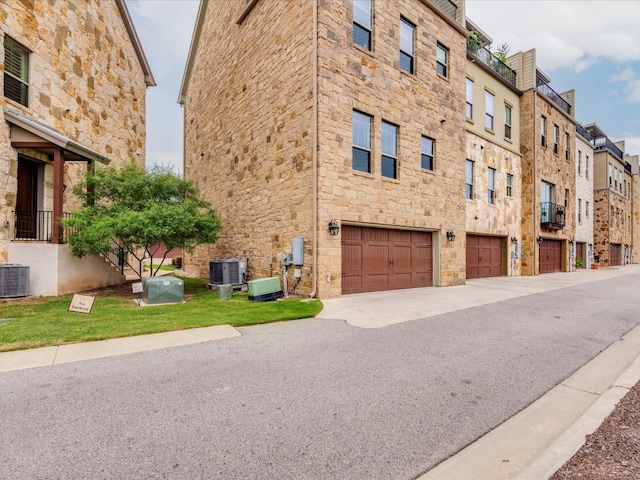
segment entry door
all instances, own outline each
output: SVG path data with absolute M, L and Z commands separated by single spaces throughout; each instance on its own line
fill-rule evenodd
M 32 239 L 36 238 L 37 207 L 37 201 L 38 191 L 37 187 L 38 173 L 38 164 L 23 159 L 19 159 L 18 164 L 18 184 L 16 206 L 16 226 L 15 239 Z
M 541 215 L 541 223 L 547 223 L 551 221 L 550 203 L 553 202 L 553 190 L 554 186 L 547 182 L 541 180 L 541 202 L 542 206 Z
M 579 257 L 582 261 L 582 267 L 579 268 L 586 268 L 586 261 L 585 254 L 586 250 L 585 245 L 584 243 L 576 243 L 576 256 L 574 260 L 574 261 L 578 259 Z
M 620 265 L 620 246 L 619 244 L 615 244 L 611 246 L 610 247 L 610 260 L 609 265 L 612 266 L 616 266 Z

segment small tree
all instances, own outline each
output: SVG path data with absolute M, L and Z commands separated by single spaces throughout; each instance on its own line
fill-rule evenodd
M 172 249 L 181 247 L 191 253 L 196 245 L 215 243 L 219 236 L 220 224 L 215 211 L 208 202 L 201 198 L 196 187 L 189 181 L 183 179 L 164 169 L 156 168 L 148 172 L 132 162 L 121 169 L 105 168 L 89 174 L 84 182 L 75 189 L 74 193 L 84 200 L 85 205 L 62 223 L 72 231 L 67 237 L 73 256 L 80 257 L 90 254 L 95 255 L 113 251 L 115 247 L 133 255 L 142 250 L 152 258 L 151 245 L 162 242 L 167 248 L 162 261 Z M 154 270 L 152 261 L 150 269 L 151 276 L 155 276 L 163 262 Z

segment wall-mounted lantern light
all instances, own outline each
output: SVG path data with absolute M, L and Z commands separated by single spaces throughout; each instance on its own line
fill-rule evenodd
M 591 243 L 590 244 L 589 242 L 588 247 L 590 250 L 593 246 L 593 244 Z
M 568 242 L 571 247 L 573 247 L 574 243 L 574 240 L 569 240 L 569 242 Z
M 539 245 L 543 242 L 543 238 L 539 236 L 538 236 L 536 240 L 537 244 Z
M 448 230 L 446 233 L 447 240 L 452 242 L 453 241 L 455 240 L 455 234 L 452 230 Z
M 335 219 L 331 219 L 328 224 L 328 229 L 331 235 L 333 236 L 337 236 L 339 232 L 340 227 L 339 226 Z
M 512 239 L 510 239 L 513 244 L 518 244 L 518 239 L 514 236 L 512 237 L 510 238 Z

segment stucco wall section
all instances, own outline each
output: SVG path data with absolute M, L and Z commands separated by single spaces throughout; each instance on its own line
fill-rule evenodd
M 131 160 L 144 164 L 146 132 L 145 125 L 145 101 L 146 87 L 143 72 L 115 3 L 111 0 L 20 1 L 0 2 L 0 44 L 6 34 L 30 50 L 29 106 L 26 107 L 0 96 L 0 107 L 7 106 L 56 129 L 64 135 L 110 158 L 114 165 Z M 17 180 L 17 152 L 9 146 L 9 124 L 0 117 L 0 262 L 7 261 L 7 246 L 13 234 L 13 210 L 16 204 Z M 72 197 L 72 190 L 86 170 L 86 164 L 70 163 L 65 166 L 65 211 L 70 211 L 77 202 Z M 50 209 L 52 168 L 52 161 L 45 160 L 45 196 L 42 200 L 43 208 Z M 0 63 L 4 63 L 4 49 L 0 47 Z M 12 225 L 6 229 L 5 220 Z

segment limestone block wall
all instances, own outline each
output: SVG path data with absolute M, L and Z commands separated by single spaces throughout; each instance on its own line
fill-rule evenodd
M 464 146 L 464 118 L 466 38 L 424 2 L 409 0 L 393 2 L 374 2 L 373 52 L 354 46 L 352 36 L 352 0 L 320 2 L 318 35 L 319 67 L 318 87 L 319 159 L 319 271 L 321 295 L 325 297 L 341 294 L 341 250 L 339 238 L 326 235 L 326 224 L 331 218 L 347 223 L 434 231 L 435 252 L 439 252 L 434 264 L 434 276 L 442 286 L 462 284 L 465 278 L 465 252 L 464 243 L 465 219 L 464 186 L 465 151 Z M 352 167 L 352 113 L 354 109 L 372 116 L 371 173 L 356 172 Z M 392 123 L 398 127 L 398 172 L 396 180 L 381 176 L 381 121 Z M 399 69 L 399 29 L 401 16 L 415 25 L 415 74 L 409 74 Z M 421 135 L 435 139 L 435 167 L 433 171 L 421 169 Z M 436 72 L 436 46 L 438 42 L 449 49 L 449 72 L 446 78 Z M 442 240 L 447 230 L 453 230 L 457 236 L 455 243 Z
M 7 106 L 54 128 L 64 135 L 110 158 L 114 164 L 133 160 L 144 164 L 146 132 L 145 121 L 145 103 L 146 87 L 144 74 L 114 0 L 57 0 L 53 1 L 13 1 L 0 3 L 0 43 L 6 34 L 30 50 L 29 103 L 26 107 L 0 96 L 0 107 Z M 9 124 L 0 117 L 0 262 L 7 260 L 7 246 L 13 234 L 12 228 L 4 226 L 7 219 L 12 226 L 12 213 L 16 203 L 17 181 L 17 152 L 9 146 Z M 73 199 L 72 188 L 86 172 L 86 164 L 70 163 L 65 166 L 65 211 L 70 211 L 77 202 Z M 49 209 L 52 162 L 44 158 L 46 193 L 42 203 Z M 4 64 L 4 49 L 0 47 L 0 63 Z
M 486 140 L 468 131 L 466 137 L 466 150 L 468 159 L 474 161 L 474 195 L 472 200 L 466 200 L 466 232 L 470 234 L 491 235 L 506 237 L 510 238 L 515 237 L 520 243 L 521 239 L 522 176 L 521 163 L 521 157 L 513 152 Z M 493 205 L 488 202 L 488 168 L 495 168 L 495 197 Z M 515 270 L 511 269 L 514 265 L 510 261 L 508 275 L 520 275 L 520 261 L 515 264 Z M 512 184 L 511 195 L 507 195 L 507 175 L 512 175 Z M 509 255 L 513 251 L 514 245 L 508 240 Z
M 216 259 L 248 257 L 248 279 L 281 274 L 280 256 L 285 252 L 292 252 L 292 237 L 304 237 L 305 259 L 298 291 L 307 293 L 311 287 L 311 261 L 313 200 L 312 189 L 313 132 L 312 127 L 313 84 L 312 79 L 312 2 L 258 1 L 241 23 L 237 22 L 247 2 L 209 2 L 203 19 L 202 30 L 184 103 L 185 127 L 184 177 L 193 180 L 201 192 L 216 208 L 223 226 L 218 244 L 198 248 L 184 259 L 185 268 L 205 278 L 209 276 L 209 261 Z
M 640 263 L 640 183 L 639 179 L 640 171 L 640 155 L 626 155 L 625 160 L 631 164 L 632 172 L 632 188 L 631 192 L 632 212 L 632 232 L 631 247 L 632 245 L 631 257 L 632 263 Z
M 575 238 L 575 215 L 565 215 L 565 227 L 560 230 L 541 229 L 540 196 L 541 180 L 555 185 L 553 203 L 564 205 L 565 190 L 569 190 L 569 200 L 568 211 L 574 211 L 576 199 L 575 159 L 573 153 L 575 146 L 575 122 L 561 112 L 543 95 L 532 89 L 525 92 L 521 98 L 520 108 L 521 118 L 520 129 L 523 180 L 522 193 L 522 275 L 536 275 L 539 271 L 538 246 L 536 242 L 538 236 L 549 239 L 569 240 Z M 560 145 L 557 155 L 553 149 L 553 124 L 560 126 Z M 547 118 L 546 147 L 541 146 L 541 115 Z M 564 132 L 569 133 L 570 159 L 565 159 Z M 563 271 L 569 271 L 569 252 L 565 247 L 566 257 L 563 262 Z
M 576 134 L 575 157 L 576 198 L 581 200 L 582 205 L 581 220 L 579 223 L 576 209 L 576 226 L 575 241 L 585 243 L 593 243 L 593 223 L 594 213 L 593 182 L 594 178 L 593 161 L 593 149 L 590 143 L 584 139 L 581 135 Z M 578 202 L 576 201 L 574 206 L 578 207 Z

